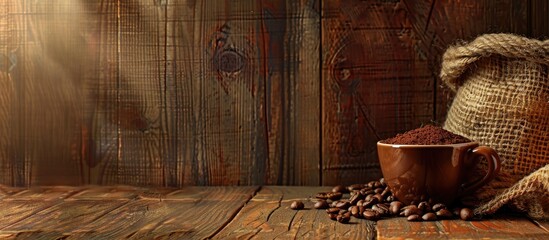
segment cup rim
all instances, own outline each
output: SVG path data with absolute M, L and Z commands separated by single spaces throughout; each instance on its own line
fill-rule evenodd
M 462 143 L 451 144 L 431 145 L 427 145 L 407 144 L 389 144 L 380 142 L 383 140 L 381 140 L 377 142 L 378 147 L 379 146 L 384 146 L 396 148 L 433 148 L 452 147 L 459 147 L 471 145 L 479 145 L 479 142 L 475 141 L 466 142 Z

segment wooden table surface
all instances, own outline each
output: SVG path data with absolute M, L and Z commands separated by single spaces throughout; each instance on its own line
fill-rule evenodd
M 110 187 L 87 186 L 83 187 L 48 187 L 27 189 L 0 187 L 0 239 L 118 239 L 122 238 L 137 239 L 202 239 L 206 238 L 219 239 L 291 239 L 425 239 L 429 238 L 448 239 L 549 239 L 549 222 L 540 222 L 516 215 L 500 214 L 490 219 L 475 221 L 447 220 L 431 222 L 408 222 L 403 218 L 391 218 L 376 222 L 353 218 L 349 224 L 343 224 L 330 220 L 324 211 L 313 209 L 314 196 L 317 192 L 330 190 L 330 187 L 297 187 L 275 186 L 249 187 L 185 187 L 181 189 L 151 189 L 122 186 Z M 288 205 L 295 200 L 305 201 L 305 209 L 299 211 L 291 210 Z

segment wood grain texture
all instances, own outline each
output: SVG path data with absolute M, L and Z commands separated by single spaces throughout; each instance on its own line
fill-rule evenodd
M 287 0 L 235 1 L 211 0 L 51 1 L 9 0 L 0 2 L 0 41 L 7 44 L 0 45 L 0 184 L 16 186 L 101 184 L 106 185 L 126 184 L 135 186 L 176 187 L 191 185 L 327 185 L 363 182 L 380 177 L 375 141 L 433 121 L 441 124 L 453 96 L 437 78 L 441 55 L 447 46 L 459 40 L 470 40 L 483 33 L 508 32 L 539 38 L 548 36 L 547 2 L 541 0 L 465 1 L 307 0 Z
M 448 220 L 429 222 L 409 222 L 404 218 L 397 218 L 378 221 L 377 226 L 377 239 L 381 240 L 384 239 L 545 239 L 549 236 L 549 232 L 535 225 L 527 219 L 509 216 L 500 216 L 493 219 L 476 221 Z
M 443 123 L 447 112 L 454 95 L 441 81 L 438 76 L 440 71 L 441 57 L 447 47 L 460 41 L 470 41 L 482 34 L 489 33 L 513 33 L 526 36 L 528 32 L 528 3 L 523 1 L 506 0 L 502 1 L 471 1 L 459 2 L 443 0 L 415 1 L 402 0 L 398 6 L 406 11 L 412 31 L 411 38 L 418 56 L 428 61 L 429 71 L 434 81 L 433 90 L 435 92 L 433 120 L 439 123 Z
M 312 10 L 310 4 L 304 1 L 192 1 L 177 6 L 180 19 L 176 24 L 176 53 L 177 95 L 176 105 L 182 108 L 176 117 L 182 143 L 177 155 L 182 157 L 182 184 L 219 185 L 278 183 L 283 184 L 318 184 L 318 127 L 318 98 L 317 65 L 319 41 L 315 37 L 319 17 Z M 306 28 L 302 31 L 295 29 L 294 20 L 304 22 L 298 26 Z
M 433 111 L 433 80 L 427 66 L 427 62 L 416 55 L 411 37 L 412 31 L 405 11 L 394 1 L 323 1 L 322 44 L 323 48 L 322 103 L 322 119 L 323 123 L 322 138 L 323 184 L 331 185 L 364 182 L 381 177 L 376 152 L 376 142 L 407 129 L 412 129 L 431 120 Z
M 324 187 L 294 187 L 264 186 L 246 205 L 227 226 L 215 235 L 213 239 L 373 239 L 375 235 L 374 229 L 376 223 L 366 220 L 353 218 L 349 224 L 342 224 L 329 219 L 325 211 L 314 209 L 313 206 L 315 201 L 314 195 L 321 191 L 328 191 L 331 189 Z M 298 200 L 305 203 L 305 209 L 298 211 L 290 209 L 291 202 Z
M 0 3 L 0 31 L 0 41 L 3 45 L 0 49 L 0 133 L 0 170 L 0 183 L 4 184 L 15 185 L 16 171 L 18 169 L 14 154 L 15 141 L 13 140 L 17 133 L 13 124 L 16 123 L 15 114 L 17 100 L 15 85 L 12 76 L 15 72 L 15 68 L 17 64 L 17 51 L 21 41 L 20 36 L 21 31 L 19 31 L 21 17 L 10 13 L 16 12 L 19 8 L 18 3 L 14 0 L 10 0 Z
M 549 2 L 541 0 L 531 0 L 529 8 L 529 29 L 528 36 L 536 38 L 543 40 L 549 38 L 549 14 L 547 14 L 549 11 Z
M 383 219 L 376 223 L 368 220 L 352 218 L 350 224 L 343 224 L 330 220 L 324 210 L 312 209 L 316 192 L 331 190 L 327 187 L 301 187 L 277 186 L 251 187 L 184 187 L 179 189 L 171 188 L 143 188 L 127 186 L 88 186 L 79 187 L 45 187 L 25 189 L 1 186 L 0 211 L 0 238 L 5 239 L 189 239 L 377 239 L 521 239 L 546 239 L 549 235 L 546 223 L 533 221 L 520 216 L 502 213 L 492 218 L 479 221 L 448 220 L 431 222 L 409 222 L 402 218 Z M 305 202 L 305 209 L 297 211 L 288 208 L 293 200 L 299 200 Z
M 97 238 L 120 238 L 124 237 L 132 239 L 171 238 L 175 239 L 188 238 L 203 239 L 213 234 L 226 224 L 252 196 L 257 188 L 253 187 L 200 188 L 196 187 L 189 187 L 167 194 L 162 194 L 160 198 L 140 198 L 113 211 L 90 224 L 81 227 L 78 232 L 74 232 L 68 239 Z

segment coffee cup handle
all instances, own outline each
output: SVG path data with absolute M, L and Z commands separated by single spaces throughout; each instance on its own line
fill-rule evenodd
M 461 188 L 463 189 L 459 195 L 462 196 L 475 191 L 489 182 L 498 174 L 501 166 L 501 162 L 499 157 L 495 150 L 489 147 L 485 146 L 478 146 L 472 150 L 471 154 L 469 157 L 471 161 L 475 161 L 478 157 L 483 157 L 487 160 L 488 164 L 488 169 L 486 174 L 482 179 L 465 185 Z

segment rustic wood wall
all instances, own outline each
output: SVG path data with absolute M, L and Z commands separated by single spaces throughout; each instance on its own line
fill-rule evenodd
M 442 123 L 452 96 L 437 77 L 441 55 L 447 46 L 461 39 L 470 40 L 483 33 L 508 32 L 534 37 L 549 36 L 548 3 L 542 0 L 465 0 L 461 1 L 363 0 L 142 0 L 96 1 L 52 0 L 48 1 L 8 0 L 0 4 L 0 184 L 19 186 L 41 185 L 124 184 L 145 186 L 222 185 L 258 185 L 262 184 L 311 185 L 363 182 L 380 177 L 375 147 L 376 141 L 430 122 Z

